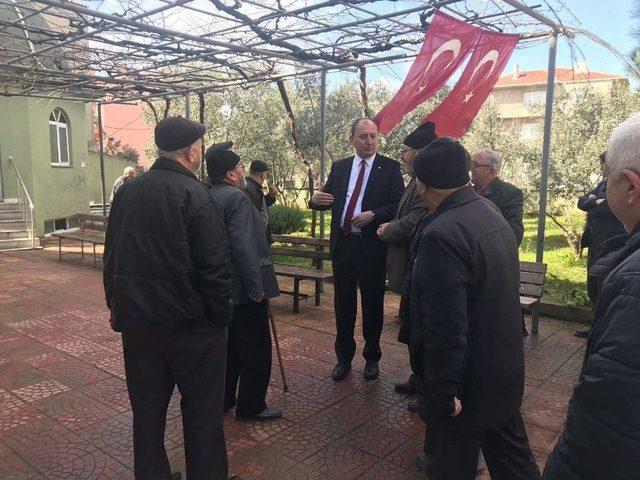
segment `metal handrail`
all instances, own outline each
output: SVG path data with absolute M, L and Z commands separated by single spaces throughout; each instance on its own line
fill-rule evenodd
M 15 172 L 17 180 L 18 204 L 23 220 L 27 225 L 27 229 L 29 234 L 29 238 L 32 242 L 32 246 L 35 247 L 35 239 L 36 241 L 35 230 L 34 213 L 35 207 L 24 182 L 15 164 L 12 156 L 8 156 L 8 160 L 9 164 Z

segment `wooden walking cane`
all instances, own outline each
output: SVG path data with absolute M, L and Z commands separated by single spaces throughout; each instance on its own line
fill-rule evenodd
M 283 383 L 283 391 L 288 393 L 289 389 L 286 380 L 282 358 L 276 329 L 275 322 L 269 303 L 267 303 L 269 317 L 271 325 L 271 329 L 273 333 L 274 341 L 275 345 L 280 369 Z

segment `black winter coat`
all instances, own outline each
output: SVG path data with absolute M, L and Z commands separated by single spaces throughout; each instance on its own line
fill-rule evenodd
M 495 204 L 513 231 L 518 247 L 521 243 L 524 235 L 523 216 L 524 195 L 522 191 L 515 186 L 496 177 L 480 194 Z
M 480 196 L 468 185 L 453 193 L 432 213 L 433 217 L 423 233 L 414 270 L 413 308 L 418 306 L 424 328 L 424 364 L 426 412 L 427 423 L 436 422 L 454 428 L 482 430 L 497 427 L 514 416 L 520 407 L 524 388 L 524 357 L 519 296 L 519 265 L 516 241 L 511 228 L 492 203 Z M 462 413 L 454 418 L 448 415 L 453 412 L 454 395 L 462 401 Z
M 111 324 L 114 330 L 125 333 L 163 333 L 211 330 L 228 325 L 232 314 L 231 295 L 230 256 L 226 229 L 220 208 L 214 201 L 207 187 L 190 172 L 175 161 L 160 157 L 148 172 L 124 184 L 116 193 L 109 217 L 105 245 L 103 280 L 107 305 L 111 312 Z
M 598 297 L 595 310 L 595 320 L 590 333 L 581 374 L 570 401 L 565 429 L 548 460 L 543 476 L 544 480 L 637 480 L 640 476 L 640 224 L 638 224 L 622 248 L 612 253 L 602 256 L 592 267 L 601 276 L 603 270 L 607 272 Z
M 615 216 L 611 210 L 606 199 L 606 179 L 604 179 L 592 190 L 586 195 L 579 198 L 577 206 L 588 214 L 584 232 L 581 239 L 581 248 L 589 248 L 589 257 L 590 263 L 596 260 L 603 242 L 617 235 L 625 234 L 626 233 L 622 224 Z M 603 200 L 598 203 L 598 200 Z

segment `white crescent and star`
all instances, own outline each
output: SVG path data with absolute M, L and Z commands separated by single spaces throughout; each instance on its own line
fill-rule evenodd
M 499 52 L 496 50 L 491 50 L 483 56 L 474 69 L 471 75 L 469 80 L 469 84 L 472 83 L 477 72 L 485 63 L 491 63 L 491 67 L 479 83 L 484 82 L 491 74 L 495 68 L 499 57 Z M 466 93 L 463 103 L 468 103 L 475 93 L 471 90 L 467 95 Z
M 433 53 L 429 62 L 426 68 L 423 73 L 423 78 L 438 57 L 448 51 L 453 52 L 453 57 L 444 67 L 443 65 L 443 70 L 449 67 L 455 60 L 459 56 L 461 47 L 461 41 L 458 39 L 451 39 L 444 43 Z M 418 89 L 419 94 L 427 85 L 421 85 Z

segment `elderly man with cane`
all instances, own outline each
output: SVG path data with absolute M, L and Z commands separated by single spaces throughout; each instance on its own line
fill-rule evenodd
M 280 295 L 270 251 L 265 223 L 243 190 L 246 185 L 243 165 L 240 157 L 231 150 L 232 141 L 210 146 L 206 153 L 208 177 L 205 183 L 211 186 L 211 195 L 221 206 L 228 233 L 231 256 L 233 315 L 229 329 L 229 339 L 227 361 L 227 373 L 224 408 L 225 412 L 236 406 L 236 418 L 243 420 L 268 420 L 281 418 L 281 411 L 266 406 L 266 395 L 271 373 L 272 352 L 269 325 L 269 312 L 268 299 Z

